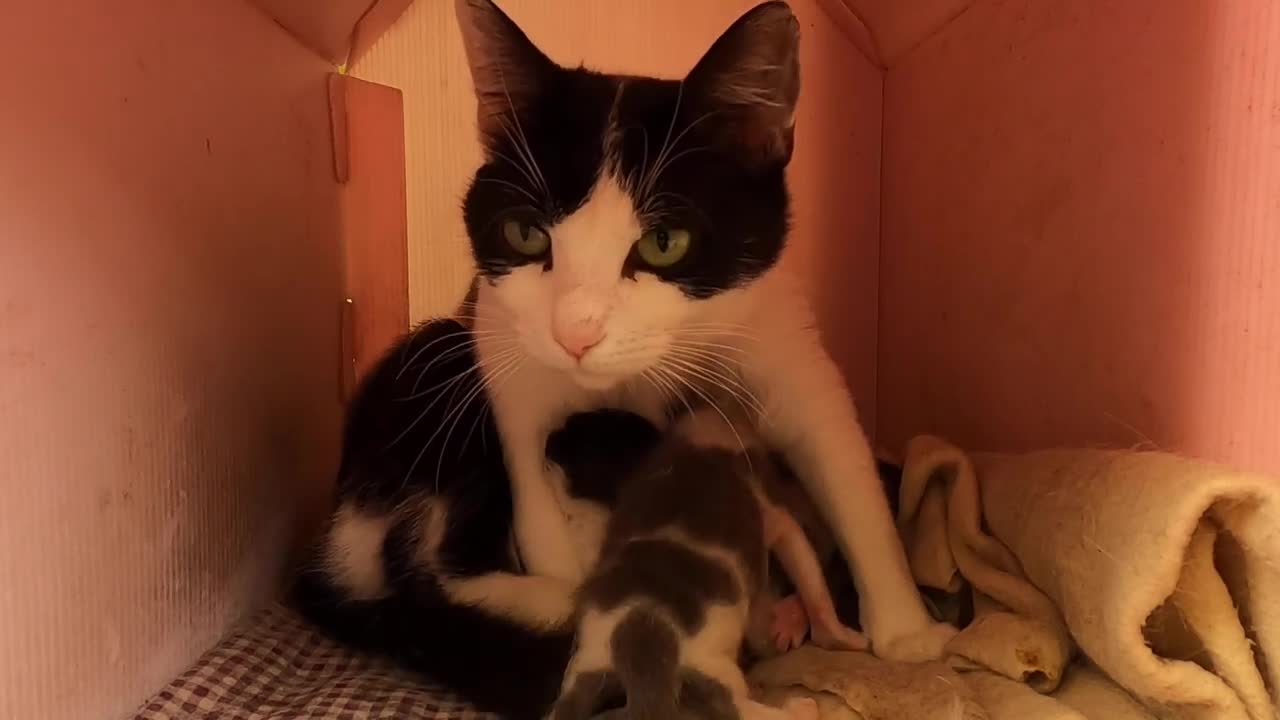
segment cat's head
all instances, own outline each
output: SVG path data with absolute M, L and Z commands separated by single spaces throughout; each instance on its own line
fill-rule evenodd
M 479 272 L 517 331 L 523 352 L 545 365 L 564 370 L 585 387 L 606 388 L 649 369 L 680 349 L 682 340 L 715 329 L 707 308 L 771 270 L 783 249 L 789 221 L 785 168 L 791 156 L 795 106 L 799 92 L 798 23 L 785 2 L 764 3 L 742 16 L 713 45 L 683 80 L 608 75 L 552 63 L 491 0 L 457 0 L 457 10 L 478 103 L 478 126 L 485 158 L 466 195 L 463 214 Z M 696 348 L 696 339 L 684 343 L 687 358 Z

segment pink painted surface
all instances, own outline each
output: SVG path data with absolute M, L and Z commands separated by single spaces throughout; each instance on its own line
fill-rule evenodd
M 118 717 L 184 667 L 233 621 L 274 593 L 293 540 L 322 506 L 332 476 L 339 419 L 336 364 L 340 261 L 324 63 L 244 2 L 134 0 L 9 3 L 0 36 L 13 65 L 0 81 L 0 511 L 0 718 L 81 719 Z
M 350 380 L 345 383 L 347 398 L 355 386 L 349 381 L 361 379 L 391 345 L 403 335 L 409 326 L 408 255 L 406 218 L 405 141 L 402 97 L 397 89 L 337 74 L 330 77 L 336 127 L 343 128 L 335 144 L 335 155 L 347 169 L 339 198 L 344 251 L 344 296 L 351 301 Z
M 872 39 L 872 59 L 883 67 L 891 67 L 911 51 L 962 13 L 975 0 L 821 0 L 826 4 L 842 6 L 868 28 Z
M 335 65 L 345 61 L 354 27 L 374 4 L 376 0 L 325 0 L 321 4 L 311 0 L 248 0 L 263 10 L 267 15 L 301 42 Z
M 337 66 L 347 61 L 349 53 L 358 58 L 405 10 L 414 0 L 279 0 L 248 0 L 263 10 L 273 20 L 322 57 Z
M 1280 6 L 1264 0 L 1218 3 L 1189 0 L 1043 0 L 1020 2 L 978 1 L 957 20 L 891 69 L 886 80 L 885 153 L 879 405 L 883 440 L 898 447 L 913 432 L 938 431 L 971 446 L 1015 449 L 1057 444 L 1154 444 L 1264 470 L 1280 472 L 1280 62 Z

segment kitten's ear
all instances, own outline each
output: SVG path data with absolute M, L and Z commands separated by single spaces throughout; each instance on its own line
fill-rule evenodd
M 788 163 L 792 151 L 794 117 L 800 86 L 799 53 L 799 23 L 786 2 L 768 2 L 757 6 L 738 19 L 712 46 L 686 78 L 686 90 L 704 104 L 703 112 L 712 112 L 720 125 L 727 123 L 731 141 L 763 164 Z
M 455 8 L 477 100 L 478 126 L 483 140 L 504 138 L 506 132 L 515 132 L 513 119 L 525 112 L 541 90 L 556 66 L 534 45 L 520 28 L 490 0 L 455 0 Z

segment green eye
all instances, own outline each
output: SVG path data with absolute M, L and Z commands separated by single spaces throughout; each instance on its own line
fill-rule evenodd
M 502 227 L 503 237 L 513 249 L 523 255 L 532 257 L 544 254 L 550 247 L 550 238 L 546 231 L 535 225 L 515 220 L 506 220 Z
M 641 259 L 651 267 L 660 268 L 669 267 L 680 261 L 687 253 L 691 244 L 691 235 L 687 230 L 659 227 L 647 231 L 636 244 L 636 249 Z

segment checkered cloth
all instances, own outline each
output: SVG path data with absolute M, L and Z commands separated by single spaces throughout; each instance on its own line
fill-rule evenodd
M 135 716 L 135 720 L 368 720 L 383 718 L 401 720 L 484 720 L 496 717 L 469 709 L 446 691 L 423 684 L 421 680 L 386 661 L 361 654 L 333 642 L 287 607 L 276 605 L 266 609 L 209 651 L 191 668 L 146 702 Z

